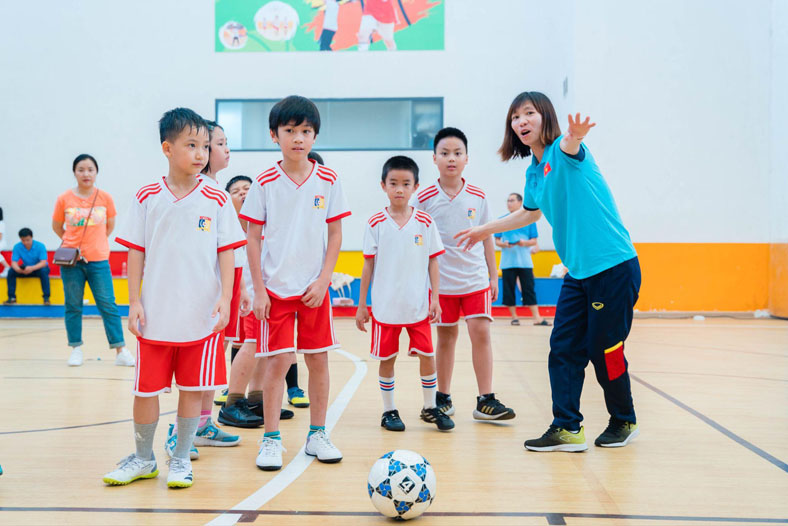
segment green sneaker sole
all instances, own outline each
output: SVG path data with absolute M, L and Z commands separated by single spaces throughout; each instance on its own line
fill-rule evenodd
M 172 481 L 167 483 L 168 488 L 174 488 L 172 489 L 181 488 L 188 488 L 192 486 L 193 484 L 194 483 L 190 482 Z
M 156 478 L 160 472 L 157 470 L 149 474 L 139 476 L 127 481 L 121 481 L 113 479 L 106 477 L 103 478 L 103 482 L 109 485 L 118 486 L 127 485 L 137 480 L 146 479 Z

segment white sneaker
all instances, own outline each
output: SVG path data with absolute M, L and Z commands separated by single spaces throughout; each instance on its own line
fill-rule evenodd
M 134 367 L 136 364 L 135 358 L 131 354 L 126 347 L 123 347 L 119 353 L 117 353 L 115 360 L 115 366 L 123 366 Z
M 81 366 L 83 363 L 83 353 L 81 347 L 74 347 L 69 358 L 67 362 L 69 366 Z
M 305 448 L 305 454 L 312 456 L 316 456 L 320 462 L 329 463 L 336 463 L 341 461 L 343 457 L 340 451 L 332 443 L 329 438 L 327 433 L 322 429 L 308 436 Z
M 138 479 L 148 479 L 157 477 L 159 473 L 155 457 L 150 460 L 143 460 L 135 454 L 132 454 L 127 457 L 118 463 L 119 468 L 106 474 L 103 478 L 103 482 L 110 485 L 126 485 Z
M 169 470 L 167 481 L 167 486 L 170 488 L 184 488 L 191 487 L 193 483 L 193 474 L 190 460 L 173 456 L 168 462 Z
M 284 449 L 281 440 L 277 440 L 267 437 L 263 437 L 261 441 L 261 446 L 256 460 L 256 464 L 261 470 L 268 471 L 273 471 L 281 469 L 283 463 L 282 458 L 282 453 Z

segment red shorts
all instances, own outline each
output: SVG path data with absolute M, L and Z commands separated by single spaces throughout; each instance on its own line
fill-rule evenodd
M 155 396 L 163 392 L 170 392 L 174 374 L 177 389 L 189 391 L 217 390 L 226 387 L 226 369 L 224 351 L 222 343 L 222 333 L 215 333 L 201 342 L 187 345 L 159 345 L 137 341 L 137 363 L 135 371 L 134 395 L 144 397 Z
M 439 298 L 441 313 L 437 326 L 450 326 L 458 324 L 461 312 L 464 315 L 465 319 L 483 317 L 493 321 L 491 306 L 491 292 L 489 288 L 480 291 L 465 295 L 455 296 L 441 294 Z
M 269 293 L 271 303 L 269 319 L 260 321 L 260 336 L 258 340 L 256 357 L 269 356 L 286 352 L 315 353 L 323 352 L 339 347 L 333 328 L 333 320 L 330 299 L 328 291 L 321 306 L 316 308 L 310 308 L 304 305 L 300 298 L 290 299 L 280 299 Z M 295 332 L 296 318 L 298 322 L 297 340 Z
M 230 315 L 228 323 L 224 330 L 224 336 L 226 341 L 238 341 L 240 333 L 240 318 L 239 311 L 240 305 L 242 270 L 241 266 L 234 269 L 234 277 L 232 291 L 232 296 L 230 306 Z
M 408 325 L 398 325 L 380 324 L 373 316 L 372 321 L 372 332 L 371 357 L 378 360 L 387 360 L 399 353 L 399 336 L 403 327 L 407 332 L 409 337 L 408 356 L 414 356 L 418 354 L 429 356 L 434 356 L 429 318 L 417 323 Z
M 257 320 L 253 312 L 241 318 L 240 329 L 240 335 L 238 341 L 240 343 L 256 343 L 258 339 L 260 324 L 259 320 Z

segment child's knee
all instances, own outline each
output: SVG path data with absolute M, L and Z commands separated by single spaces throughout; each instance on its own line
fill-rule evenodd
M 305 362 L 310 373 L 317 372 L 328 371 L 328 361 L 327 352 L 321 352 L 319 353 L 312 353 L 304 354 Z

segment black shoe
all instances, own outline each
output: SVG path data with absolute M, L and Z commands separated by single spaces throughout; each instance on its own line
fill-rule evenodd
M 451 395 L 437 391 L 436 394 L 436 405 L 442 412 L 448 416 L 454 415 L 455 409 L 452 404 Z
M 17 302 L 16 298 L 9 298 L 2 304 L 5 305 L 13 305 L 17 303 Z
M 433 408 L 422 408 L 420 416 L 424 422 L 436 424 L 439 430 L 445 431 L 453 429 L 455 425 L 451 418 L 437 407 Z
M 258 403 L 249 406 L 251 411 L 260 418 L 264 418 L 263 411 L 263 403 Z M 280 420 L 286 420 L 294 418 L 294 412 L 290 410 L 286 409 L 281 409 L 280 414 Z
M 401 419 L 399 415 L 398 410 L 394 409 L 396 410 L 387 411 L 382 414 L 381 426 L 390 431 L 405 431 L 405 424 Z
M 243 398 L 237 401 L 232 405 L 221 408 L 218 415 L 218 421 L 223 424 L 230 426 L 244 428 L 255 428 L 263 426 L 263 419 L 252 412 L 249 407 L 247 399 Z
M 636 423 L 625 422 L 610 417 L 609 424 L 603 433 L 596 438 L 595 445 L 601 447 L 621 447 L 625 446 L 633 439 L 639 435 L 639 429 Z
M 474 419 L 481 420 L 507 420 L 515 418 L 515 412 L 511 409 L 503 405 L 500 401 L 496 399 L 494 393 L 477 396 L 477 406 L 473 413 Z

